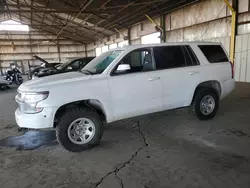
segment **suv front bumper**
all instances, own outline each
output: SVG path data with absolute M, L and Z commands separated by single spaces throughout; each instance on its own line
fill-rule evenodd
M 15 118 L 17 123 L 19 127 L 23 128 L 40 129 L 48 128 L 52 128 L 54 124 L 54 117 L 56 112 L 56 108 L 44 108 L 42 112 L 34 114 L 26 114 L 21 112 L 18 107 L 18 109 L 15 112 Z

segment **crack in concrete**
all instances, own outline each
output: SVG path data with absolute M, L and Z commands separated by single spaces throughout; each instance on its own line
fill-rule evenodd
M 136 123 L 137 128 L 138 126 L 138 131 L 140 134 L 142 136 L 144 145 L 142 147 L 138 148 L 136 152 L 130 157 L 130 159 L 125 162 L 119 167 L 117 167 L 112 171 L 108 173 L 103 177 L 101 179 L 99 182 L 97 182 L 95 187 L 97 188 L 108 176 L 114 173 L 114 174 L 117 178 L 118 179 L 119 179 L 121 186 L 121 188 L 124 188 L 123 180 L 118 176 L 118 174 L 120 171 L 121 170 L 125 167 L 126 167 L 126 165 L 130 164 L 133 159 L 137 156 L 140 151 L 149 145 L 144 134 L 143 133 L 140 127 L 140 123 L 138 120 Z
M 122 188 L 124 188 L 123 181 L 118 175 L 117 173 L 120 171 L 116 171 L 118 172 L 115 172 L 115 177 L 116 175 L 117 179 L 119 179 L 121 187 Z
M 143 138 L 144 143 L 145 145 L 142 149 L 148 146 L 149 145 L 145 136 L 141 130 L 140 126 L 140 122 L 138 121 L 137 123 L 138 131 L 141 135 Z

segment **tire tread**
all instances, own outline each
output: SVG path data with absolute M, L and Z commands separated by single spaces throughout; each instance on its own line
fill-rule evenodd
M 189 111 L 190 115 L 195 116 L 200 120 L 207 120 L 211 119 L 216 115 L 219 105 L 219 98 L 217 94 L 213 89 L 209 88 L 198 88 L 194 95 L 193 100 L 189 108 Z M 199 107 L 198 107 L 202 96 L 207 95 L 205 94 L 210 94 L 214 96 L 215 101 L 216 105 L 214 110 L 211 114 L 207 115 L 205 115 L 201 114 Z
M 56 136 L 59 143 L 62 147 L 69 151 L 74 152 L 78 152 L 83 150 L 88 149 L 96 145 L 98 145 L 103 134 L 103 126 L 100 118 L 98 114 L 93 109 L 84 107 L 85 108 L 79 107 L 72 107 L 66 110 L 66 111 L 59 120 L 58 123 L 58 125 L 56 127 Z M 66 141 L 65 140 L 65 134 L 62 133 L 67 126 L 70 126 L 66 124 L 65 123 L 71 119 L 72 119 L 72 114 L 73 114 L 80 117 L 80 116 L 84 117 L 84 115 L 93 117 L 95 119 L 93 120 L 99 123 L 98 127 L 96 127 L 96 130 L 98 135 L 95 135 L 93 139 L 89 142 L 83 145 L 77 145 L 73 143 L 69 143 Z

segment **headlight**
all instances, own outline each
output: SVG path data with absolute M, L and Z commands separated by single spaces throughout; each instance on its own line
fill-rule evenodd
M 37 93 L 25 93 L 24 100 L 24 102 L 29 103 L 39 102 L 47 98 L 49 93 L 50 92 L 39 92 Z
M 37 113 L 42 111 L 44 109 L 40 107 L 37 107 L 38 102 L 39 102 L 46 99 L 48 97 L 49 93 L 49 92 L 46 91 L 46 92 L 27 93 L 18 92 L 20 93 L 16 96 L 16 100 L 20 105 L 19 107 L 21 111 L 23 111 L 25 113 Z

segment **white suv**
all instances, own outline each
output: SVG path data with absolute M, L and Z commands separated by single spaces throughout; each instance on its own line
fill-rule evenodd
M 18 88 L 18 94 L 16 97 L 19 106 L 15 113 L 17 123 L 20 127 L 37 129 L 50 128 L 56 128 L 57 137 L 60 144 L 66 149 L 70 151 L 80 151 L 98 144 L 103 134 L 103 122 L 110 122 L 156 112 L 182 107 L 186 107 L 190 106 L 190 111 L 194 114 L 201 120 L 207 120 L 214 117 L 219 107 L 219 100 L 229 94 L 235 88 L 235 82 L 233 78 L 233 67 L 229 61 L 224 49 L 220 43 L 208 43 L 200 42 L 198 43 L 169 43 L 149 45 L 138 45 L 112 50 L 105 53 L 93 60 L 79 72 L 73 72 L 57 75 L 50 76 L 26 82 Z

